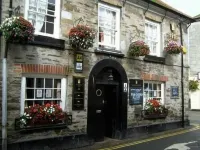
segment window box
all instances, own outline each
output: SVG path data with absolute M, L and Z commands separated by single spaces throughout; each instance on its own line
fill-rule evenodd
M 111 56 L 122 57 L 124 57 L 124 54 L 120 51 L 113 50 L 109 49 L 101 48 L 97 48 L 96 50 L 95 48 L 95 53 L 99 54 L 103 54 Z
M 143 109 L 141 114 L 144 119 L 157 119 L 166 118 L 166 117 L 168 114 L 168 110 L 165 106 L 161 104 L 160 100 L 159 99 L 161 98 L 154 98 L 150 99 L 145 103 L 144 110 Z
M 143 60 L 147 62 L 157 63 L 161 64 L 165 64 L 165 58 L 163 57 L 159 57 L 150 55 L 146 55 Z
M 29 42 L 29 44 L 34 45 L 43 46 L 53 48 L 64 50 L 65 48 L 65 40 L 60 39 L 56 39 L 51 37 L 39 35 L 35 35 L 34 38 L 34 40 Z
M 21 127 L 20 124 L 20 118 L 16 118 L 15 121 L 15 130 L 22 132 L 29 131 L 44 130 L 59 129 L 65 128 L 68 126 L 66 125 L 70 125 L 66 122 L 68 122 L 66 118 L 66 120 L 60 120 L 56 122 L 52 123 L 49 122 L 45 120 L 39 120 L 41 121 L 37 123 L 39 124 L 33 124 L 25 127 Z
M 147 110 L 142 110 L 142 118 L 147 119 L 145 120 L 156 119 L 163 119 L 167 117 L 168 113 L 168 109 L 164 109 L 163 113 L 155 112 L 150 112 Z

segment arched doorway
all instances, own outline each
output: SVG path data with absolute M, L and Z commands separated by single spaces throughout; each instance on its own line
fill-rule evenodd
M 124 85 L 127 86 L 127 77 L 126 73 L 124 69 L 119 62 L 111 59 L 104 59 L 97 63 L 93 68 L 90 74 L 88 84 L 88 109 L 87 128 L 87 132 L 89 136 L 95 138 L 97 142 L 103 140 L 105 136 L 107 137 L 114 138 L 120 133 L 127 129 L 127 92 L 124 88 Z

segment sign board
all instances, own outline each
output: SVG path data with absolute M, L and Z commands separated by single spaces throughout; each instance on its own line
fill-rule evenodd
M 143 80 L 136 80 L 138 79 L 134 80 L 136 79 L 130 79 L 129 82 L 129 104 L 132 105 L 136 105 L 143 104 Z
M 171 98 L 179 98 L 179 86 L 171 86 Z
M 81 53 L 76 53 L 75 56 L 75 72 L 79 72 L 78 73 L 83 71 L 83 54 Z

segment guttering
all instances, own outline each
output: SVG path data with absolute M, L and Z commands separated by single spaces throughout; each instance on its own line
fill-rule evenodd
M 163 9 L 167 11 L 177 15 L 184 18 L 188 18 L 186 19 L 188 20 L 192 23 L 197 21 L 195 20 L 197 19 L 191 18 L 182 14 L 178 12 L 163 6 L 156 3 L 151 0 L 142 0 L 148 3 Z

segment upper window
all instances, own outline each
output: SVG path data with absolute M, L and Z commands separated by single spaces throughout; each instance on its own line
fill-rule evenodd
M 40 78 L 30 77 L 22 77 L 22 81 L 21 100 L 21 112 L 23 115 L 24 108 L 27 107 L 32 106 L 36 104 L 43 105 L 48 103 L 51 104 L 59 104 L 63 110 L 64 108 L 66 93 L 66 79 L 64 78 L 44 78 L 38 77 Z
M 101 4 L 99 4 L 98 11 L 98 25 L 99 31 L 98 29 L 99 35 L 99 47 L 106 48 L 106 49 L 110 49 L 119 50 L 120 36 L 120 9 L 113 7 L 111 7 L 107 5 Z
M 160 31 L 160 24 L 158 23 L 147 20 L 146 19 L 145 26 L 145 40 L 148 45 L 150 48 L 150 55 L 160 56 L 160 40 L 161 36 Z
M 151 99 L 155 99 L 159 100 L 162 103 L 164 103 L 164 83 L 160 82 L 154 82 L 148 81 L 150 82 L 145 81 L 144 84 L 144 103 Z
M 57 38 L 58 38 L 59 34 L 59 30 L 60 14 L 60 0 L 26 0 L 25 9 L 25 18 L 31 22 L 35 28 L 35 34 L 43 35 L 47 36 L 51 36 Z

